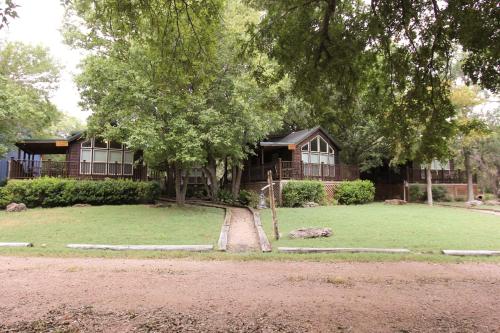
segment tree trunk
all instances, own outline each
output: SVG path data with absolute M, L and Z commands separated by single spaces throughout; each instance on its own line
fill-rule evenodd
M 169 197 L 173 197 L 175 194 L 175 169 L 172 165 L 168 165 L 167 170 L 167 177 L 166 188 L 167 196 Z
M 471 162 L 471 153 L 467 149 L 463 149 L 464 160 L 464 164 L 466 173 L 467 181 L 467 201 L 471 201 L 474 200 L 473 183 L 473 178 Z
M 234 197 L 237 197 L 239 193 L 240 189 L 242 173 L 242 168 L 238 165 L 233 165 L 232 170 L 232 177 L 231 190 Z
M 179 206 L 183 206 L 185 202 L 185 200 L 187 189 L 187 181 L 185 178 L 185 171 L 181 169 L 182 168 L 176 166 L 175 171 L 175 186 L 176 198 L 176 202 Z
M 432 189 L 432 178 L 431 167 L 431 163 L 428 163 L 426 167 L 426 184 L 427 198 L 427 202 L 429 206 L 432 206 L 433 204 Z
M 207 165 L 203 168 L 210 182 L 209 185 L 210 192 L 209 194 L 212 200 L 216 200 L 217 199 L 218 187 L 219 185 L 216 172 L 216 159 L 209 155 L 207 161 Z

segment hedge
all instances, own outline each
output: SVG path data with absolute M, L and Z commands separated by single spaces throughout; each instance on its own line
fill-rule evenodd
M 339 184 L 335 190 L 334 198 L 338 201 L 339 204 L 343 204 L 347 205 L 354 204 L 362 204 L 374 201 L 375 190 L 375 186 L 371 181 L 367 180 L 356 180 L 354 181 L 344 181 Z
M 43 177 L 43 178 L 28 180 L 10 180 L 5 186 L 0 188 L 0 209 L 12 202 L 23 203 L 30 207 L 47 207 L 68 206 L 80 203 L 80 204 L 103 205 L 143 203 L 152 202 L 160 196 L 160 185 L 156 182 L 148 182 L 116 179 L 94 180 L 81 180 L 67 179 Z
M 427 196 L 426 185 L 410 185 L 409 190 L 409 198 L 411 202 L 427 201 Z M 449 201 L 451 200 L 448 194 L 446 187 L 439 185 L 432 185 L 432 195 L 434 201 Z
M 326 198 L 326 194 L 324 186 L 321 182 L 317 181 L 290 181 L 285 184 L 283 188 L 282 193 L 283 205 L 286 207 L 298 207 L 302 205 L 307 202 L 314 202 L 320 204 L 324 204 Z

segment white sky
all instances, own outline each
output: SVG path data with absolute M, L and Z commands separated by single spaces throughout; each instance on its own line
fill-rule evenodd
M 26 43 L 42 45 L 49 48 L 52 56 L 57 61 L 63 66 L 59 84 L 59 89 L 53 94 L 52 101 L 60 110 L 79 119 L 84 120 L 88 117 L 89 112 L 85 112 L 78 106 L 79 96 L 76 86 L 73 81 L 74 74 L 78 72 L 77 66 L 84 55 L 82 51 L 72 49 L 68 46 L 64 44 L 60 31 L 62 24 L 64 13 L 64 9 L 59 0 L 17 0 L 14 2 L 20 6 L 16 9 L 19 17 L 14 19 L 9 19 L 9 26 L 5 27 L 0 30 L 0 39 L 14 41 L 21 41 Z

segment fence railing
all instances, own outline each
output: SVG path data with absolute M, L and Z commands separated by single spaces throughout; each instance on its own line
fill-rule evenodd
M 431 179 L 434 184 L 459 183 L 467 183 L 467 176 L 465 171 L 459 170 L 431 170 Z M 408 171 L 408 182 L 413 183 L 425 183 L 427 179 L 426 169 L 413 169 L 409 168 Z M 473 182 L 477 184 L 477 176 L 475 173 L 473 176 Z
M 26 179 L 42 177 L 79 178 L 101 179 L 106 178 L 128 178 L 136 180 L 144 180 L 148 179 L 147 169 L 146 166 L 115 162 L 113 163 L 78 161 L 63 161 L 41 160 L 20 160 L 10 159 L 9 166 L 8 179 Z
M 356 166 L 341 164 L 333 165 L 314 163 L 308 163 L 289 161 L 283 161 L 279 159 L 275 162 L 266 163 L 262 165 L 246 167 L 242 179 L 244 182 L 263 181 L 267 179 L 267 171 L 271 169 L 274 179 L 314 179 L 338 181 L 347 180 L 354 180 L 359 178 L 359 168 Z

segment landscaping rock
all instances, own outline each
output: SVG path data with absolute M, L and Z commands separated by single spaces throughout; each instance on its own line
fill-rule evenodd
M 92 205 L 88 204 L 74 204 L 73 207 L 89 207 Z
M 483 203 L 486 205 L 494 206 L 496 205 L 500 205 L 500 200 L 488 200 Z
M 388 199 L 390 200 L 385 200 L 384 204 L 397 205 L 402 205 L 407 204 L 407 202 L 403 200 L 399 199 Z
M 302 228 L 291 231 L 289 234 L 289 238 L 311 238 L 326 237 L 330 237 L 332 234 L 332 230 L 329 228 Z
M 479 200 L 473 200 L 469 201 L 465 203 L 467 207 L 471 207 L 483 205 L 483 202 Z
M 19 212 L 27 210 L 27 208 L 25 204 L 23 203 L 12 203 L 8 205 L 7 204 L 6 211 L 9 212 Z
M 303 204 L 302 205 L 303 208 L 318 207 L 319 205 L 318 203 L 312 202 L 307 202 Z

